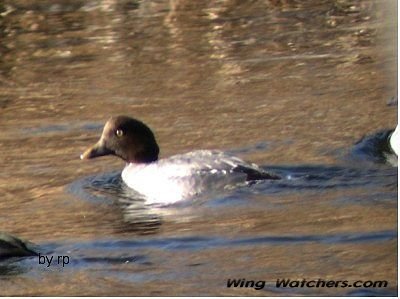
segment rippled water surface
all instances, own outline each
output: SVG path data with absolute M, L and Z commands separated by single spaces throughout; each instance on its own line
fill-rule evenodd
M 0 230 L 34 242 L 46 256 L 69 256 L 68 265 L 40 265 L 37 257 L 0 262 L 1 295 L 270 295 L 397 295 L 397 168 L 357 159 L 349 155 L 355 142 L 364 135 L 396 125 L 398 108 L 387 104 L 396 94 L 396 1 L 341 0 L 329 1 L 236 1 L 142 0 L 54 1 L 4 0 L 0 4 Z M 284 180 L 259 183 L 200 201 L 165 207 L 146 206 L 133 198 L 119 177 L 124 162 L 111 157 L 85 162 L 79 160 L 80 153 L 97 139 L 104 123 L 110 115 L 127 114 L 143 120 L 154 130 L 164 157 L 197 149 L 218 149 L 228 151 L 281 175 Z M 275 281 L 282 278 L 340 280 L 388 280 L 388 288 L 276 288 Z M 227 288 L 227 279 L 265 280 L 267 284 L 261 291 L 250 288 Z

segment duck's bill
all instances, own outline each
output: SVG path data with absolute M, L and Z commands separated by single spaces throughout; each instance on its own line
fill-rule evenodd
M 89 148 L 82 154 L 80 156 L 81 159 L 90 159 L 102 156 L 113 154 L 113 152 L 99 142 Z

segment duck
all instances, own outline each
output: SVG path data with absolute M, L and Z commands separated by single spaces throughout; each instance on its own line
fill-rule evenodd
M 364 136 L 358 141 L 356 143 L 352 150 L 352 155 L 358 159 L 369 161 L 374 163 L 390 165 L 390 166 L 397 167 L 398 163 L 398 157 L 400 149 L 400 134 L 398 126 L 394 129 L 383 129 L 373 133 Z
M 395 129 L 390 136 L 390 146 L 393 151 L 396 155 L 398 158 L 400 151 L 400 137 L 399 126 L 397 125 Z
M 28 247 L 30 244 L 22 240 L 17 237 L 4 232 L 0 232 L 0 261 L 6 259 L 10 258 L 19 257 L 38 256 L 38 253 L 32 249 Z
M 196 150 L 183 154 L 175 155 L 167 158 L 159 159 L 160 150 L 152 130 L 143 122 L 132 117 L 120 115 L 112 117 L 105 123 L 100 139 L 81 154 L 80 159 L 85 160 L 109 155 L 118 157 L 125 161 L 126 165 L 121 174 L 123 182 L 131 189 L 135 191 L 145 200 L 146 204 L 173 204 L 181 201 L 198 198 L 207 193 L 216 193 L 220 190 L 231 190 L 239 186 L 250 185 L 261 180 L 277 180 L 282 179 L 278 175 L 268 172 L 255 164 L 246 162 L 239 158 L 218 150 Z

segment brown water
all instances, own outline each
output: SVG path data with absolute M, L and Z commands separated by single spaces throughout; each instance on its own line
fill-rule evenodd
M 0 230 L 35 242 L 44 254 L 69 256 L 71 262 L 64 267 L 54 264 L 47 268 L 35 258 L 0 265 L 1 295 L 262 295 L 397 295 L 397 169 L 386 166 L 363 164 L 345 158 L 354 143 L 363 135 L 396 124 L 398 111 L 385 103 L 397 93 L 396 1 L 297 1 L 293 0 L 241 1 L 190 1 L 186 0 L 124 1 L 49 1 L 7 0 L 0 2 L 0 35 Z M 241 157 L 268 167 L 286 177 L 282 182 L 262 183 L 202 203 L 157 209 L 121 204 L 124 195 L 118 173 L 125 164 L 114 157 L 85 162 L 79 161 L 79 154 L 99 136 L 103 124 L 110 115 L 127 114 L 143 120 L 155 131 L 163 157 L 196 149 L 218 149 L 232 151 Z M 388 280 L 388 288 L 275 288 L 275 281 L 282 278 L 340 280 Z M 228 278 L 242 278 L 268 281 L 263 291 L 249 288 L 226 288 Z

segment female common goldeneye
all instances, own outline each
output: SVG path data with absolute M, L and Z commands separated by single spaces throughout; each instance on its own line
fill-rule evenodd
M 115 155 L 128 162 L 122 173 L 123 181 L 131 188 L 143 195 L 147 203 L 154 203 L 171 204 L 182 200 L 194 198 L 211 190 L 222 190 L 227 189 L 256 180 L 275 180 L 281 177 L 268 173 L 256 165 L 245 162 L 239 158 L 230 156 L 220 151 L 210 150 L 199 150 L 180 155 L 176 155 L 169 158 L 158 160 L 159 148 L 151 129 L 141 121 L 125 116 L 117 116 L 109 119 L 105 125 L 100 139 L 96 144 L 89 148 L 81 155 L 81 159 L 89 159 L 106 155 Z

